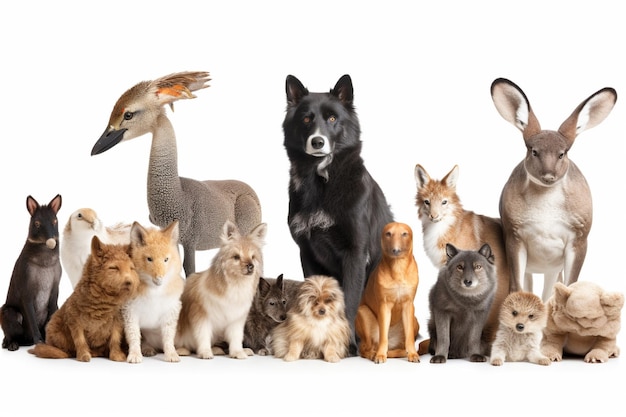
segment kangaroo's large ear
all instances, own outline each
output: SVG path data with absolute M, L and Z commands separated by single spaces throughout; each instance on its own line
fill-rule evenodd
M 617 98 L 617 92 L 612 88 L 606 87 L 593 94 L 581 103 L 565 121 L 563 122 L 558 131 L 563 135 L 572 143 L 578 134 L 599 124 L 607 117 L 615 105 Z
M 492 99 L 496 108 L 502 117 L 521 131 L 525 140 L 541 131 L 540 125 L 532 110 L 528 99 L 523 91 L 516 84 L 509 80 L 504 78 L 499 78 L 494 80 L 491 86 L 491 93 Z
M 57 214 L 61 207 L 62 202 L 62 198 L 60 194 L 57 194 L 48 204 L 48 206 L 52 209 L 55 214 Z

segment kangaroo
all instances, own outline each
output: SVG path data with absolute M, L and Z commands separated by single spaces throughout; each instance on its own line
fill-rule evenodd
M 501 219 L 483 215 L 464 209 L 456 190 L 460 168 L 456 164 L 441 180 L 433 179 L 422 165 L 417 164 L 415 168 L 415 178 L 417 186 L 416 203 L 418 210 L 418 216 L 422 224 L 424 250 L 436 268 L 442 268 L 447 261 L 446 245 L 449 243 L 460 249 L 469 250 L 479 250 L 484 243 L 488 243 L 494 256 L 497 276 L 497 290 L 482 335 L 482 341 L 489 346 L 495 338 L 499 323 L 499 310 L 502 303 L 509 293 L 518 290 L 520 284 L 512 278 L 507 261 Z
M 499 207 L 504 234 L 507 259 L 512 277 L 518 283 L 523 278 L 523 290 L 533 292 L 533 274 L 543 274 L 545 280 L 541 299 L 545 302 L 550 297 L 555 282 L 562 282 L 568 285 L 577 281 L 587 253 L 587 239 L 592 223 L 592 197 L 587 181 L 575 163 L 569 159 L 568 154 L 578 134 L 599 124 L 605 119 L 614 107 L 617 97 L 616 90 L 608 87 L 598 90 L 578 105 L 557 131 L 542 130 L 525 94 L 518 86 L 509 80 L 498 77 L 491 85 L 491 95 L 496 108 L 502 117 L 521 131 L 527 149 L 525 158 L 514 168 L 501 193 Z
M 59 236 L 57 215 L 62 203 L 62 196 L 57 194 L 47 205 L 40 205 L 31 195 L 26 198 L 26 207 L 31 216 L 27 239 L 13 269 L 5 304 L 0 309 L 0 320 L 4 336 L 2 347 L 13 352 L 21 347 L 45 341 L 45 328 L 51 317 L 58 309 L 59 284 L 62 274 L 59 246 Z

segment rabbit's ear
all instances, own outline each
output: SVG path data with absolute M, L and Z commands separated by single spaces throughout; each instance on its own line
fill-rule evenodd
M 498 78 L 491 84 L 491 94 L 495 107 L 504 119 L 519 129 L 523 134 L 524 140 L 540 132 L 541 128 L 539 123 L 532 110 L 529 102 L 524 92 L 514 83 L 508 79 Z
M 572 142 L 578 134 L 599 124 L 609 115 L 615 104 L 617 97 L 616 91 L 612 88 L 607 87 L 600 90 L 593 94 L 581 103 L 563 123 L 559 128 L 559 132 Z

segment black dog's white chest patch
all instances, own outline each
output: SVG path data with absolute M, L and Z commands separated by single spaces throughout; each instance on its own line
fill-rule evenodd
M 289 226 L 292 234 L 297 236 L 305 234 L 309 236 L 312 229 L 328 229 L 336 224 L 335 223 L 334 219 L 327 213 L 323 210 L 318 210 L 307 215 L 307 214 L 296 213 L 291 220 Z

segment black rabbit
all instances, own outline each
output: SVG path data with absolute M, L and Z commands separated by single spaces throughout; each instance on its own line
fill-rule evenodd
M 41 205 L 31 196 L 27 196 L 26 205 L 31 217 L 27 240 L 15 264 L 11 279 L 5 304 L 0 309 L 0 321 L 4 336 L 2 347 L 12 351 L 18 350 L 20 346 L 26 346 L 45 341 L 45 327 L 52 315 L 58 308 L 59 283 L 62 275 L 59 246 L 59 238 L 57 214 L 62 204 L 61 195 L 57 194 L 48 205 Z

